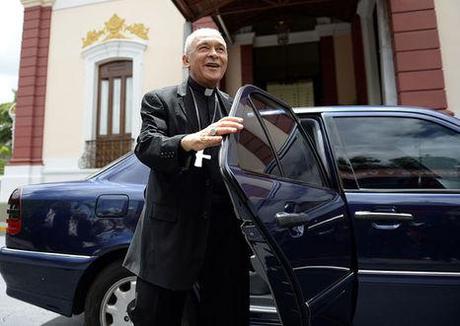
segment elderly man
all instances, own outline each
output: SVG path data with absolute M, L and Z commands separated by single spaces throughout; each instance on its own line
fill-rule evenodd
M 216 29 L 198 29 L 187 38 L 182 62 L 189 71 L 189 79 L 180 85 L 149 92 L 144 96 L 141 109 L 142 125 L 135 152 L 140 161 L 151 168 L 145 195 L 146 203 L 124 263 L 125 267 L 137 275 L 136 298 L 135 310 L 131 313 L 134 325 L 169 326 L 181 325 L 185 302 L 195 283 L 194 294 L 198 301 L 195 324 L 201 326 L 242 326 L 248 324 L 249 306 L 248 279 L 248 250 L 240 229 L 218 167 L 218 148 L 224 135 L 239 132 L 243 127 L 241 119 L 226 117 L 231 106 L 230 97 L 216 88 L 226 70 L 228 57 L 225 41 Z

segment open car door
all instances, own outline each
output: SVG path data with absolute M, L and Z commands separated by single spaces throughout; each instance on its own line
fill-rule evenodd
M 238 217 L 243 221 L 242 230 L 264 272 L 273 296 L 278 313 L 284 326 L 314 325 L 351 325 L 355 299 L 355 263 L 353 257 L 352 229 L 343 198 L 327 175 L 316 151 L 297 118 L 290 107 L 254 86 L 245 86 L 239 89 L 229 115 L 243 118 L 244 129 L 238 134 L 230 135 L 224 140 L 220 154 L 220 167 Z

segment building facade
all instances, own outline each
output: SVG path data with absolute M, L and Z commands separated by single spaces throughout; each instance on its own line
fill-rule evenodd
M 220 29 L 229 44 L 229 67 L 221 88 L 233 95 L 241 85 L 251 83 L 283 98 L 293 106 L 337 105 L 414 105 L 440 110 L 448 114 L 460 114 L 460 92 L 456 91 L 460 81 L 460 42 L 454 32 L 460 23 L 460 3 L 455 0 L 363 0 L 293 1 L 141 0 L 20 0 L 25 10 L 14 138 L 13 157 L 7 166 L 1 184 L 0 201 L 6 201 L 12 190 L 22 184 L 83 178 L 131 149 L 140 130 L 139 105 L 143 94 L 149 90 L 180 82 L 186 75 L 181 66 L 182 50 L 185 38 L 193 29 L 208 25 Z

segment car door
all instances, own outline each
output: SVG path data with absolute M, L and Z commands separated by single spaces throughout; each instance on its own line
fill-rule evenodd
M 290 108 L 285 104 L 253 86 L 244 86 L 238 92 L 229 115 L 244 118 L 244 128 L 239 134 L 231 135 L 224 140 L 220 154 L 220 165 L 224 180 L 229 190 L 237 215 L 242 221 L 242 231 L 265 273 L 264 278 L 268 281 L 279 315 L 284 326 L 315 325 L 350 325 L 354 304 L 355 272 L 353 254 L 352 230 L 343 198 L 327 175 L 308 137 Z
M 349 211 L 354 220 L 357 248 L 359 272 L 358 277 L 359 282 L 358 301 L 354 325 L 358 326 L 371 324 L 378 326 L 394 325 L 403 326 L 460 325 L 460 316 L 458 312 L 460 294 L 460 122 L 452 118 L 427 111 L 399 112 L 392 110 L 376 112 L 363 112 L 333 113 L 326 115 L 327 126 L 349 207 Z

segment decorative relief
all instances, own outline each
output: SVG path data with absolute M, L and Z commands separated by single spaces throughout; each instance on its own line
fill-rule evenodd
M 149 28 L 145 27 L 144 24 L 138 23 L 127 25 L 125 23 L 125 19 L 120 18 L 118 15 L 114 14 L 108 21 L 104 23 L 105 27 L 99 30 L 94 30 L 88 31 L 85 38 L 82 38 L 83 48 L 87 47 L 101 40 L 104 41 L 115 39 L 125 39 L 132 38 L 129 36 L 136 36 L 144 40 L 148 40 L 148 36 Z
M 126 27 L 126 31 L 127 30 L 131 33 L 138 36 L 140 38 L 146 40 L 148 40 L 148 33 L 149 29 L 144 26 L 145 25 L 138 23 L 134 23 L 136 24 L 132 24 Z
M 98 41 L 100 37 L 104 34 L 104 31 L 102 30 L 98 31 L 94 30 L 87 32 L 86 38 L 82 39 L 83 43 L 83 48 L 84 48 Z

